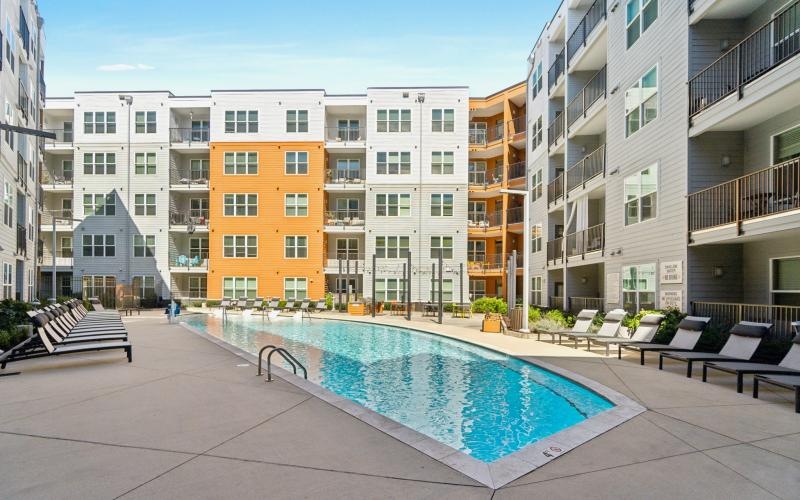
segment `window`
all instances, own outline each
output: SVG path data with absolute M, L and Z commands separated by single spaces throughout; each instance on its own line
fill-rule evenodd
M 543 280 L 541 276 L 532 277 L 531 290 L 531 303 L 534 305 L 543 305 L 542 297 L 543 299 L 542 286 L 542 282 Z
M 454 109 L 432 109 L 432 132 L 454 132 Z
M 287 193 L 285 196 L 285 216 L 293 217 L 304 216 L 308 216 L 308 195 L 305 193 Z
M 258 216 L 258 194 L 224 194 L 224 216 Z
M 257 294 L 257 278 L 253 277 L 225 277 L 223 280 L 223 297 L 235 298 L 246 297 L 249 299 L 255 299 Z
M 84 153 L 84 174 L 91 175 L 106 175 L 104 174 L 112 175 L 116 173 L 116 160 L 115 153 Z
M 308 132 L 308 110 L 286 110 L 286 133 L 299 133 Z
M 354 278 L 349 279 L 345 278 L 337 278 L 335 281 L 335 286 L 334 293 L 341 294 L 351 293 L 355 295 L 357 288 L 357 280 Z
M 64 121 L 63 124 L 63 140 L 65 143 L 69 143 L 73 142 L 73 121 Z
M 410 194 L 376 194 L 376 216 L 410 216 Z
M 484 297 L 486 294 L 486 280 L 481 280 L 469 279 L 469 296 L 471 301 Z
M 360 122 L 356 119 L 340 119 L 337 123 L 336 136 L 334 137 L 340 141 L 352 141 L 363 140 L 360 131 Z
M 140 175 L 152 175 L 156 174 L 156 153 L 135 153 L 135 174 Z
M 16 36 L 8 36 L 8 34 L 13 34 L 15 31 L 11 24 L 10 18 L 6 16 L 6 24 L 4 33 L 7 35 L 1 38 L 5 40 L 5 59 L 9 64 L 12 74 L 15 70 L 15 62 L 17 58 L 16 51 Z
M 108 194 L 83 194 L 84 216 L 115 216 L 116 200 L 116 196 L 113 192 Z
M 773 164 L 778 164 L 800 157 L 800 125 L 794 128 L 774 136 L 773 139 Z
M 532 226 L 531 231 L 532 241 L 531 250 L 533 254 L 542 250 L 542 224 L 540 223 Z
M 258 255 L 258 237 L 255 235 L 223 235 L 223 255 L 227 258 L 256 258 Z
M 470 262 L 481 262 L 485 261 L 486 257 L 486 242 L 483 240 L 468 240 L 467 254 L 467 260 Z
M 627 47 L 630 48 L 658 17 L 658 0 L 627 0 L 626 9 L 626 23 Z
M 14 298 L 13 287 L 13 265 L 8 263 L 3 262 L 3 299 L 9 299 Z
M 378 258 L 405 258 L 408 256 L 409 244 L 409 236 L 376 236 L 375 241 L 375 253 Z
M 771 274 L 770 278 L 771 290 L 771 303 L 775 305 L 800 306 L 800 257 L 787 257 L 781 258 L 771 259 Z
M 536 121 L 532 123 L 531 132 L 531 151 L 534 151 L 538 146 L 542 144 L 543 136 L 542 116 L 540 115 Z
M 156 194 L 134 194 L 134 215 L 139 216 L 156 216 Z
M 191 123 L 191 137 L 190 135 L 191 142 L 209 142 L 209 122 L 206 120 L 192 120 Z
M 333 182 L 346 182 L 361 179 L 360 160 L 356 159 L 337 159 L 335 175 L 334 174 Z
M 83 257 L 115 257 L 115 235 L 107 235 L 97 234 L 95 235 L 83 235 L 82 241 L 83 243 Z
M 335 219 L 338 221 L 349 218 L 353 218 L 358 219 L 362 218 L 362 214 L 360 212 L 360 202 L 358 198 L 336 198 L 336 208 Z
M 411 109 L 377 109 L 377 132 L 411 132 Z
M 453 302 L 453 279 L 442 279 L 442 304 L 446 303 Z M 431 302 L 438 302 L 439 298 L 438 288 L 439 282 L 438 278 L 432 280 L 431 295 Z
M 14 227 L 15 221 L 14 217 L 15 195 L 15 189 L 13 184 L 5 180 L 4 187 L 4 191 L 3 195 L 4 207 L 3 213 L 4 217 L 4 224 L 10 227 Z
M 535 98 L 542 89 L 543 81 L 543 73 L 542 64 L 540 61 L 532 72 L 530 81 L 529 85 L 531 90 L 531 101 Z
M 116 112 L 84 112 L 84 134 L 112 134 L 116 133 Z
M 143 133 L 152 134 L 156 133 L 156 111 L 137 111 L 135 114 L 135 133 L 139 134 Z
M 307 298 L 307 278 L 292 277 L 290 278 L 284 278 L 284 297 L 287 301 L 292 300 L 301 300 Z
M 407 290 L 406 280 L 394 278 L 376 278 L 375 281 L 375 291 L 374 289 L 375 300 L 383 302 L 390 301 L 406 301 L 405 291 Z
M 444 216 L 449 217 L 453 216 L 453 194 L 431 194 L 431 217 L 439 217 Z
M 258 132 L 258 111 L 250 110 L 251 111 L 239 110 L 234 111 L 225 111 L 225 133 L 254 133 Z
M 448 175 L 454 173 L 454 153 L 450 151 L 433 151 L 431 154 L 431 173 L 435 175 Z
M 377 174 L 400 175 L 410 174 L 411 158 L 411 152 L 376 152 L 376 160 Z
M 290 259 L 308 258 L 308 245 L 307 236 L 285 236 L 285 258 Z
M 658 70 L 657 66 L 650 70 L 630 88 L 626 91 L 625 100 L 626 126 L 626 137 L 631 135 L 658 117 Z
M 73 160 L 62 160 L 62 167 L 63 177 L 66 182 L 72 182 L 74 177 L 73 164 Z
M 92 297 L 98 297 L 101 301 L 105 301 L 115 296 L 116 290 L 116 276 L 90 275 L 84 275 L 82 279 L 83 297 L 85 299 Z
M 190 198 L 190 207 L 189 216 L 193 219 L 201 219 L 201 223 L 208 219 L 209 211 L 209 198 Z
M 431 236 L 430 243 L 430 258 L 438 260 L 440 253 L 443 259 L 453 259 L 453 237 L 449 236 Z
M 202 180 L 207 181 L 209 178 L 209 160 L 205 159 L 190 159 L 190 180 Z
M 224 175 L 254 175 L 258 174 L 258 152 L 225 152 L 224 157 Z
M 337 259 L 349 259 L 353 260 L 358 259 L 359 241 L 357 238 L 338 238 L 336 241 L 336 245 Z
M 150 303 L 154 302 L 156 297 L 155 284 L 155 277 L 151 275 L 140 275 L 132 277 L 132 288 L 137 292 L 142 300 Z
M 61 203 L 61 216 L 65 218 L 73 218 L 72 205 L 72 198 L 62 198 Z
M 655 218 L 657 214 L 657 191 L 658 187 L 657 170 L 657 166 L 653 165 L 636 174 L 625 178 L 624 184 L 625 206 L 625 225 L 629 225 Z
M 193 259 L 197 258 L 202 259 L 207 259 L 209 254 L 209 242 L 208 238 L 190 238 L 190 244 L 189 257 Z
M 59 248 L 57 252 L 58 257 L 73 258 L 73 238 L 70 236 L 62 236 L 59 241 Z
M 205 298 L 207 294 L 207 276 L 189 276 L 189 286 L 188 293 L 190 298 Z
M 532 197 L 532 201 L 535 201 L 543 196 L 543 176 L 542 169 L 538 169 L 533 175 L 531 181 L 532 189 L 531 193 Z
M 484 161 L 470 161 L 468 164 L 468 178 L 469 184 L 478 185 L 485 185 L 486 183 L 487 163 Z
M 285 174 L 290 175 L 304 175 L 308 174 L 308 152 L 285 152 Z
M 27 286 L 27 300 L 31 303 L 34 299 L 34 269 L 28 269 Z
M 133 247 L 134 257 L 155 257 L 155 235 L 134 235 L 133 242 Z
M 630 313 L 634 314 L 642 310 L 651 310 L 656 309 L 656 264 L 643 264 L 645 265 L 623 266 L 622 271 L 623 308 Z

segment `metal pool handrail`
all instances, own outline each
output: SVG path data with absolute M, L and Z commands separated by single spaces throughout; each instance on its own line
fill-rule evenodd
M 307 369 L 292 355 L 286 349 L 272 345 L 266 345 L 259 351 L 258 362 L 258 376 L 262 375 L 262 366 L 263 352 L 268 349 L 271 349 L 267 357 L 267 381 L 272 382 L 271 371 L 271 356 L 276 352 L 283 357 L 292 368 L 295 375 L 297 375 L 297 368 L 302 369 L 304 377 L 307 381 Z

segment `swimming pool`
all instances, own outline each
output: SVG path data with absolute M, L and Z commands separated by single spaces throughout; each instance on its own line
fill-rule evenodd
M 257 316 L 231 316 L 224 326 L 218 318 L 196 314 L 183 319 L 187 325 L 253 354 L 266 344 L 282 345 L 307 367 L 310 380 L 332 392 L 357 403 L 480 461 L 490 463 L 614 407 L 612 402 L 581 385 L 547 370 L 515 358 L 453 339 L 403 328 L 335 320 L 294 321 L 290 318 L 281 318 L 268 322 Z

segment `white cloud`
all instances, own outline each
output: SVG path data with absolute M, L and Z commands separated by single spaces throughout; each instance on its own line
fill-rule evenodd
M 103 65 L 96 67 L 97 71 L 107 72 L 128 71 L 143 71 L 152 70 L 156 67 L 148 65 L 139 63 L 140 64 L 117 64 Z

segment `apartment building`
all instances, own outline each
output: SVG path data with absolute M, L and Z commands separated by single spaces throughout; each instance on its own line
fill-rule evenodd
M 35 136 L 3 130 L 0 142 L 0 172 L 3 200 L 3 220 L 0 226 L 0 260 L 2 264 L 2 298 L 15 298 L 19 300 L 34 300 L 35 294 L 37 240 L 40 193 L 38 187 L 38 170 L 42 157 L 41 142 Z M 0 44 L 0 88 L 4 101 L 4 124 L 31 129 L 40 129 L 45 94 L 45 85 L 43 75 L 45 39 L 42 19 L 39 15 L 37 3 L 32 0 L 1 0 L 0 5 Z
M 800 165 L 800 71 L 800 18 L 797 1 L 649 0 L 564 0 L 536 42 L 528 60 L 528 171 L 541 172 L 547 195 L 532 201 L 534 227 L 541 227 L 541 243 L 534 242 L 531 263 L 533 303 L 568 309 L 624 307 L 629 310 L 673 306 L 699 314 L 738 319 L 768 319 L 776 322 L 776 331 L 788 334 L 788 319 L 800 317 Z

